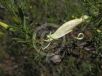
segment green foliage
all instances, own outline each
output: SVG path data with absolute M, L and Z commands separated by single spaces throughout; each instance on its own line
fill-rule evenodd
M 3 21 L 7 23 L 13 30 L 5 30 L 1 28 L 0 29 L 1 33 L 0 34 L 1 36 L 3 31 L 4 32 L 2 38 L 3 38 L 2 40 L 0 36 L 0 67 L 3 65 L 7 65 L 8 63 L 8 67 L 2 68 L 0 70 L 0 75 L 3 76 L 101 76 L 102 72 L 102 25 L 102 0 L 0 0 L 0 21 Z M 76 28 L 75 31 L 68 35 L 50 44 L 50 45 L 47 49 L 43 49 L 48 43 L 44 42 L 44 39 L 46 39 L 46 34 L 48 34 L 53 31 L 63 23 L 76 17 L 79 17 L 85 14 L 91 17 L 89 22 L 86 24 L 83 23 L 80 27 Z M 51 56 L 52 58 L 52 53 L 56 53 L 61 56 L 61 63 L 56 64 L 56 63 L 51 62 L 50 57 Z M 79 32 L 83 32 L 85 34 L 85 38 L 83 40 L 79 41 L 73 38 L 73 36 L 76 36 Z M 6 64 L 5 61 L 10 61 Z M 4 55 L 8 55 L 8 59 L 6 56 Z M 4 63 L 1 63 L 2 59 Z M 8 70 L 7 71 L 8 68 L 12 68 Z M 100 32 L 98 31 L 96 30 L 100 30 Z M 84 49 L 87 48 L 89 49 Z

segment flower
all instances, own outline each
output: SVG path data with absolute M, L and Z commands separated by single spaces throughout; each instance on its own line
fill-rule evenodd
M 5 23 L 0 21 L 0 26 L 5 27 L 3 28 L 8 29 L 9 25 L 8 25 Z
M 82 16 L 81 18 L 77 18 L 64 23 L 63 25 L 62 25 L 52 34 L 47 35 L 48 40 L 44 40 L 46 41 L 50 41 L 58 39 L 71 32 L 71 30 L 72 32 L 74 28 L 78 25 L 83 22 L 87 19 L 90 18 L 86 15 Z

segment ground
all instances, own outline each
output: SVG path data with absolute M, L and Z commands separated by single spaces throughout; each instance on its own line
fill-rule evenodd
M 6 29 L 1 26 L 0 27 L 0 76 L 101 76 L 102 74 L 102 1 L 100 0 L 0 0 L 0 22 L 4 22 L 4 23 L 8 24 L 9 28 L 7 29 Z M 67 21 L 84 16 L 82 15 L 87 15 L 90 17 L 89 21 L 83 23 L 79 26 L 75 28 L 72 32 L 57 40 L 52 41 L 50 45 L 45 49 L 44 48 L 50 43 L 43 41 L 47 39 L 47 35 L 57 30 L 57 28 Z M 81 40 L 74 39 L 76 38 L 79 33 L 83 33 L 85 37 Z

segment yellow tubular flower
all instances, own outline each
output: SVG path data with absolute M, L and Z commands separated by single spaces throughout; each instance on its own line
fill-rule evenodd
M 69 33 L 78 25 L 83 22 L 87 19 L 88 19 L 88 16 L 86 15 L 82 16 L 81 18 L 77 18 L 69 21 L 60 26 L 56 31 L 52 34 L 47 35 L 48 40 L 45 41 L 51 41 L 55 39 L 57 39 L 64 36 L 65 35 Z
M 10 28 L 9 27 L 9 25 L 5 23 L 0 21 L 0 26 L 1 26 L 6 29 Z

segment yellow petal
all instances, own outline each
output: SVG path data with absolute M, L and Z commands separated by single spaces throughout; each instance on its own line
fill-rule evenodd
M 102 32 L 100 29 L 95 30 L 99 33 Z
M 4 27 L 6 29 L 10 26 L 8 25 L 7 24 L 0 21 L 0 26 Z

